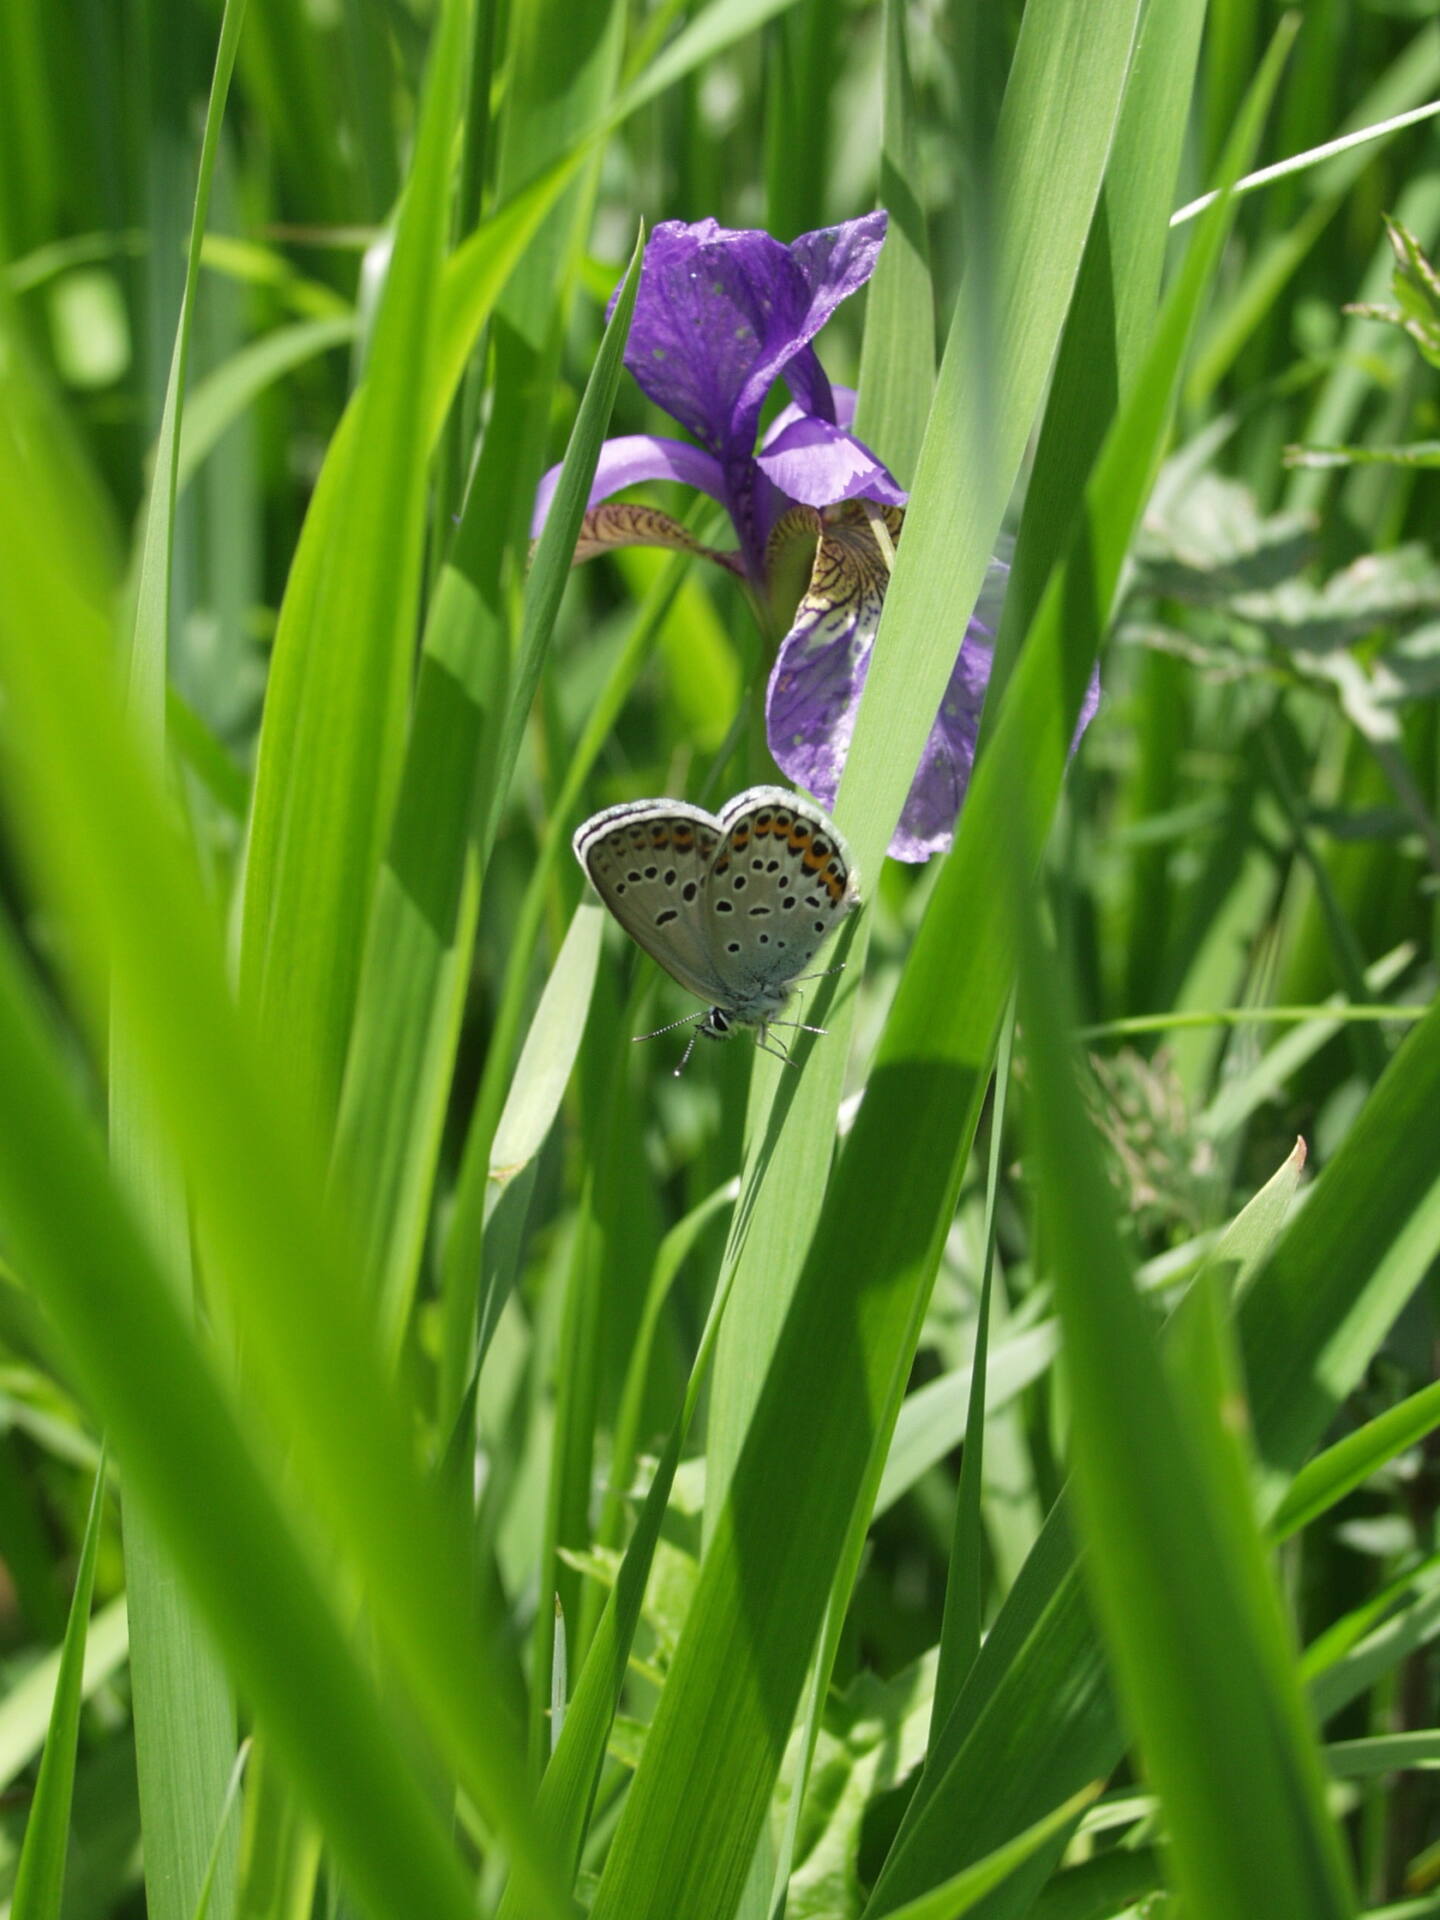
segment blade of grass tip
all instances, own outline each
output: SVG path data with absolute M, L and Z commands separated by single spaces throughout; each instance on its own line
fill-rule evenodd
M 81 1711 L 84 1695 L 83 1670 L 106 1481 L 106 1456 L 102 1447 L 62 1650 L 48 1732 L 19 1857 L 10 1906 L 11 1920 L 60 1920 Z
M 1002 1027 L 995 1074 L 985 1208 L 983 1273 L 976 1325 L 970 1399 L 956 1500 L 952 1546 L 949 1560 L 931 1724 L 931 1740 L 953 1706 L 961 1683 L 979 1653 L 982 1632 L 983 1578 L 982 1472 L 988 1362 L 988 1338 L 995 1252 L 996 1215 L 1006 1107 L 1014 1034 L 1014 998 Z
M 858 384 L 855 431 L 867 444 L 881 449 L 887 465 L 904 487 L 909 485 L 920 452 L 935 379 L 935 319 L 925 215 L 918 193 L 919 169 L 916 149 L 919 124 L 907 53 L 905 10 L 901 0 L 885 0 L 883 12 L 882 134 L 878 204 L 889 212 L 885 243 L 869 287 Z
M 1232 1298 L 1238 1298 L 1251 1281 L 1282 1234 L 1300 1184 L 1308 1153 L 1305 1141 L 1298 1137 L 1295 1146 L 1276 1172 L 1250 1199 L 1224 1232 L 1200 1270 L 1221 1273 Z
M 477 771 L 475 809 L 479 872 L 486 868 L 568 576 L 595 469 L 623 369 L 625 347 L 639 283 L 644 231 L 639 236 L 585 391 L 527 585 L 520 636 L 494 752 Z M 478 1161 L 480 1141 L 472 1128 L 462 1167 L 462 1187 L 442 1262 L 441 1419 L 451 1418 L 471 1370 L 474 1344 L 475 1291 L 484 1218 L 483 1178 L 488 1178 L 489 1140 L 482 1168 Z
M 169 1554 L 156 1536 L 142 1503 L 126 1498 L 124 1530 L 136 1756 L 148 1904 L 156 1920 L 186 1920 L 206 1869 L 235 1748 L 235 1709 L 226 1678 L 177 1581 Z M 133 621 L 126 649 L 129 716 L 157 761 L 164 758 L 175 519 L 186 384 L 201 258 L 224 112 L 245 12 L 244 0 L 225 0 L 202 141 L 184 281 L 150 484 L 143 511 Z M 120 1006 L 110 1023 L 109 1098 L 112 1160 L 147 1216 L 182 1304 L 193 1299 L 188 1210 L 180 1180 L 158 1140 L 142 1086 L 142 1071 Z M 217 1910 L 223 1920 L 234 1902 L 234 1844 L 225 1851 L 218 1873 Z
M 247 1738 L 241 1744 L 236 1754 L 222 1805 L 212 1847 L 191 1920 L 209 1920 L 212 1899 L 222 1863 L 232 1842 L 230 1829 L 240 1806 L 240 1794 L 252 1748 L 251 1740 Z
M 246 869 L 242 943 L 242 988 L 263 1013 L 303 1109 L 327 1132 L 333 1120 L 357 991 L 364 932 L 399 784 L 410 690 L 430 440 L 427 401 L 439 332 L 438 300 L 448 228 L 451 149 L 463 75 L 467 0 L 446 0 L 437 17 L 415 148 L 362 384 L 332 444 L 311 514 L 318 514 L 316 536 L 296 560 L 277 629 L 261 728 Z
M 1062 1022 L 1069 996 L 1055 960 L 1042 945 L 1032 910 L 1021 980 L 1021 1006 L 1035 1097 L 1029 1107 L 1039 1196 L 1064 1342 L 1077 1496 L 1087 1550 L 1083 1561 L 1147 1768 L 1162 1801 L 1177 1892 L 1199 1920 L 1230 1920 L 1241 1911 L 1346 1916 L 1354 1911 L 1338 1834 L 1327 1813 L 1318 1753 L 1300 1693 L 1294 1655 L 1254 1518 L 1249 1465 L 1236 1432 L 1244 1416 L 1213 1272 L 1193 1286 L 1161 1363 L 1157 1323 L 1136 1292 L 1116 1228 L 1098 1142 L 1079 1091 Z

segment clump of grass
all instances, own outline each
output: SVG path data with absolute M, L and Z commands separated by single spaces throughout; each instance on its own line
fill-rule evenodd
M 941 22 L 913 9 L 721 0 L 642 18 L 607 0 L 318 14 L 227 3 L 217 27 L 157 0 L 80 38 L 65 15 L 19 0 L 0 65 L 0 807 L 0 1566 L 0 1880 L 16 1917 L 373 1914 L 647 1917 L 1120 1914 L 1167 1895 L 1196 1915 L 1426 1913 L 1434 1901 L 1435 1609 L 1436 878 L 1434 375 L 1424 356 L 1438 224 L 1433 31 L 1396 13 L 1357 13 L 1346 45 L 1249 8 L 1042 0 Z M 624 368 L 647 232 L 670 217 L 797 235 L 879 205 L 890 215 L 878 272 L 820 343 L 829 377 L 860 388 L 856 429 L 910 492 L 835 812 L 865 880 L 864 904 L 800 1016 L 828 1029 L 787 1068 L 744 1047 L 703 1050 L 681 1078 L 630 1037 L 682 1010 L 651 965 L 612 940 L 565 846 L 588 812 L 650 794 L 709 804 L 775 774 L 763 717 L 775 637 L 732 572 L 638 550 L 570 567 L 605 438 L 672 431 Z M 914 868 L 884 858 L 988 565 L 1013 554 L 977 759 L 949 854 Z M 724 537 L 676 486 L 643 494 L 708 546 Z M 1104 697 L 1076 757 L 1076 718 L 1097 659 Z M 532 550 L 535 484 L 557 459 L 560 485 Z M 1408 332 L 1382 313 L 1395 245 Z

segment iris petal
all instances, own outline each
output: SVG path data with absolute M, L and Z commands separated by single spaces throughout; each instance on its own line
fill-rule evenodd
M 602 446 L 588 500 L 591 509 L 618 492 L 633 485 L 652 480 L 674 480 L 693 487 L 723 503 L 725 498 L 723 473 L 714 457 L 689 443 L 665 436 L 638 434 L 608 439 Z M 538 538 L 547 517 L 561 469 L 558 464 L 548 470 L 537 489 L 532 518 L 531 538 Z

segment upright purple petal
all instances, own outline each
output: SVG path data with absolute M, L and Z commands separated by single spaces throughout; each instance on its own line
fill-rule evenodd
M 647 247 L 625 360 L 644 390 L 723 461 L 752 454 L 760 409 L 773 382 L 806 349 L 841 301 L 860 287 L 873 271 L 884 236 L 886 215 L 878 213 L 802 236 L 789 248 L 760 230 L 727 230 L 711 219 L 696 223 L 666 222 L 655 228 Z M 796 373 L 811 402 L 804 410 L 832 418 L 828 384 L 812 354 Z
M 740 447 L 734 427 L 737 408 L 759 364 L 768 363 L 782 347 L 794 351 L 809 298 L 806 280 L 785 246 L 760 230 L 727 230 L 710 218 L 696 223 L 666 222 L 656 227 L 646 247 L 625 361 L 644 391 L 721 459 L 752 452 L 753 440 Z

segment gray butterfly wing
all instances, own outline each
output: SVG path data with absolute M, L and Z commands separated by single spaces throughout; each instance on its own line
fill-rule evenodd
M 761 785 L 732 798 L 718 818 L 721 839 L 711 870 L 704 927 L 715 969 L 733 980 L 742 977 L 760 987 L 775 988 L 799 975 L 859 898 L 858 878 L 847 845 L 827 815 L 811 801 L 780 787 Z
M 647 800 L 606 809 L 583 824 L 573 838 L 574 853 L 605 904 L 629 936 L 686 990 L 711 1004 L 725 999 L 724 983 L 715 971 L 703 929 L 708 874 L 722 837 L 719 822 L 704 810 L 672 800 Z

